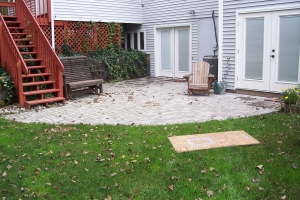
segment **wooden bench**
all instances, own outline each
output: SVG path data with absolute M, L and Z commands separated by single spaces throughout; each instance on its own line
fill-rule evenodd
M 64 84 L 64 89 L 65 97 L 68 99 L 72 99 L 73 95 L 80 95 L 88 93 L 92 93 L 97 94 L 103 93 L 102 83 L 103 85 L 104 81 L 102 78 L 102 71 L 91 72 L 88 63 L 88 58 L 85 56 L 79 56 L 75 57 L 61 57 L 60 59 L 62 63 L 64 66 L 63 78 Z M 97 77 L 101 77 L 99 78 L 95 78 Z M 97 76 L 96 75 L 97 72 Z

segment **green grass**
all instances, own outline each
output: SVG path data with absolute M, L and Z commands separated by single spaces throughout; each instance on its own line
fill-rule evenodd
M 43 124 L 24 124 L 5 120 L 0 117 L 0 197 L 12 199 L 103 199 L 109 196 L 114 199 L 210 199 L 207 192 L 212 191 L 215 199 L 279 199 L 284 196 L 288 199 L 299 199 L 300 193 L 300 135 L 298 130 L 290 126 L 292 120 L 290 116 L 281 113 L 238 119 L 231 119 L 224 121 L 213 121 L 202 123 L 183 124 L 162 126 L 124 126 L 100 125 L 96 126 L 82 125 L 63 125 L 59 126 Z M 260 141 L 261 145 L 231 147 L 182 153 L 175 153 L 168 139 L 168 135 L 183 135 L 227 131 L 243 130 Z M 263 172 L 259 173 L 258 165 L 263 165 Z

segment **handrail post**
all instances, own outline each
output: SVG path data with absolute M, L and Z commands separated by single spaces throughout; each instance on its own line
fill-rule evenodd
M 51 23 L 52 21 L 52 9 L 51 0 L 47 0 L 47 9 L 48 17 L 47 15 L 48 19 L 48 23 Z
M 17 82 L 18 85 L 17 89 L 18 87 L 17 91 L 19 99 L 19 103 L 20 107 L 24 107 L 25 105 L 25 101 L 26 101 L 25 97 L 23 93 L 22 77 L 21 61 L 19 60 L 17 63 Z

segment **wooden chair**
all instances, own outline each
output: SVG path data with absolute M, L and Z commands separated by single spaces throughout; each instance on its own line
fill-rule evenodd
M 204 91 L 208 93 L 208 97 L 210 94 L 210 86 L 213 79 L 214 75 L 210 74 L 209 73 L 210 64 L 204 61 L 199 61 L 193 64 L 192 74 L 189 74 L 182 77 L 185 78 L 188 84 L 188 96 L 190 96 L 190 93 L 193 92 L 200 92 Z M 193 76 L 192 77 L 192 78 L 189 77 Z

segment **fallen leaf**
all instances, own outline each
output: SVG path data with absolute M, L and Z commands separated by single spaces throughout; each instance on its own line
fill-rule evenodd
M 88 151 L 84 151 L 83 154 L 85 155 L 89 153 Z
M 170 186 L 167 187 L 172 191 L 174 190 L 174 185 L 170 185 Z
M 191 178 L 187 178 L 188 182 L 189 181 L 193 180 Z
M 133 145 L 133 142 L 129 142 L 128 145 Z
M 77 165 L 78 165 L 78 161 L 74 160 L 74 164 Z
M 202 170 L 201 173 L 206 173 L 208 171 L 206 170 Z
M 281 197 L 281 200 L 285 200 L 286 199 L 286 195 L 285 195 Z
M 261 170 L 263 167 L 263 165 L 260 165 L 256 166 L 257 168 Z
M 114 174 L 110 174 L 110 176 L 114 177 L 115 175 L 116 177 L 117 173 L 112 173 Z
M 257 188 L 261 191 L 263 191 L 265 189 L 261 187 Z
M 46 185 L 51 186 L 51 183 L 46 183 Z
M 109 195 L 103 200 L 112 200 L 111 196 Z
M 292 166 L 294 169 L 298 168 L 298 165 L 295 163 L 293 163 Z
M 71 155 L 70 151 L 69 153 L 68 151 L 65 156 L 68 157 L 72 156 Z
M 227 185 L 225 183 L 223 186 L 219 191 L 219 192 L 224 191 L 227 187 Z
M 209 190 L 209 191 L 206 192 L 207 196 L 209 197 L 213 197 L 214 196 L 214 192 Z
M 211 168 L 210 166 L 210 171 L 212 171 L 216 169 L 212 167 Z
M 124 159 L 125 157 L 125 155 L 121 155 L 123 156 L 120 158 Z
M 6 178 L 7 175 L 6 170 L 2 175 L 2 177 Z
M 246 186 L 246 190 L 249 191 L 252 189 L 248 186 Z
M 7 167 L 8 171 L 9 170 L 13 167 L 9 165 Z
M 253 181 L 251 182 L 255 183 L 259 182 L 259 179 L 256 178 L 251 180 Z

